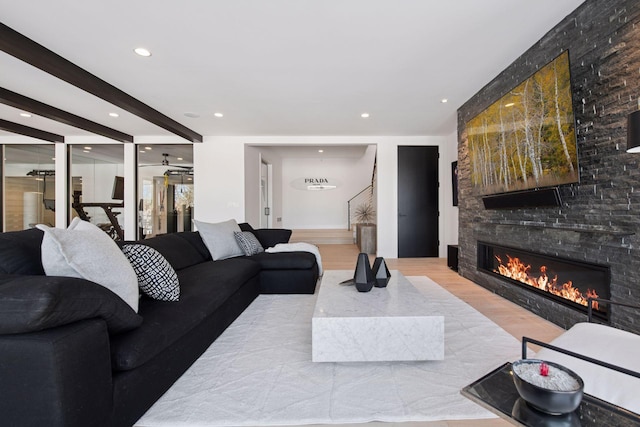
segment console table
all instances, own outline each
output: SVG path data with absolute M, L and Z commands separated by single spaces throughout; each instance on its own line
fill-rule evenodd
M 476 403 L 515 425 L 530 427 L 555 426 L 570 426 L 593 427 L 611 426 L 622 427 L 632 427 L 640 425 L 640 415 L 636 414 L 587 394 L 585 394 L 579 407 L 573 413 L 557 416 L 546 414 L 530 407 L 519 395 L 515 387 L 512 376 L 511 363 L 506 363 L 461 390 L 462 394 Z
M 389 361 L 440 360 L 444 359 L 444 316 L 435 303 L 428 301 L 399 271 L 391 270 L 391 278 L 386 288 L 374 288 L 369 292 L 358 292 L 353 284 L 347 285 L 340 282 L 353 278 L 353 271 L 341 270 L 324 271 L 318 294 L 312 321 L 312 361 L 317 362 Z

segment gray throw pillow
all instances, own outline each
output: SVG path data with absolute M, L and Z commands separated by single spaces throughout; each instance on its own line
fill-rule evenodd
M 244 255 L 244 251 L 240 247 L 237 242 L 234 235 L 235 231 L 241 231 L 236 221 L 232 219 L 227 221 L 218 223 L 210 223 L 194 220 L 194 221 L 202 239 L 209 251 L 213 260 L 220 260 Z
M 233 232 L 236 240 L 246 256 L 254 255 L 264 251 L 264 249 L 256 237 L 252 232 L 248 231 L 244 231 L 240 232 Z
M 142 292 L 151 298 L 162 301 L 178 301 L 180 296 L 180 290 L 179 281 L 176 272 L 165 258 L 156 250 L 148 246 L 141 244 L 127 244 L 122 247 L 123 252 L 131 264 L 138 278 L 138 285 Z
M 137 277 L 129 262 L 116 243 L 104 232 L 96 226 L 77 217 L 76 216 L 67 229 L 59 229 L 40 224 L 36 227 L 44 231 L 41 249 L 42 255 L 42 265 L 47 276 L 62 276 L 82 278 L 99 284 L 109 289 L 125 301 L 137 314 L 139 294 Z

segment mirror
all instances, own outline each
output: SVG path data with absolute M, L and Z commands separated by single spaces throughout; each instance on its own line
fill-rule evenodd
M 140 239 L 167 233 L 186 231 L 192 231 L 193 205 L 193 146 L 189 144 L 158 145 L 138 145 L 138 213 L 139 235 Z
M 124 240 L 123 224 L 124 156 L 124 147 L 121 143 L 116 145 L 106 144 L 95 144 L 93 145 L 70 145 L 71 155 L 71 175 L 72 179 L 70 200 L 72 217 L 78 216 L 82 219 L 93 223 L 104 231 L 115 240 Z
M 55 146 L 51 144 L 17 144 L 4 146 L 4 216 L 5 220 L 4 231 L 16 231 L 31 228 L 40 223 L 55 227 Z

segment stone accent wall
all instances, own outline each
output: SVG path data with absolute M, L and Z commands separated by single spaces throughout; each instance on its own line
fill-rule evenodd
M 576 311 L 530 293 L 476 270 L 476 241 L 481 240 L 584 261 L 611 265 L 611 296 L 613 300 L 640 305 L 640 154 L 626 154 L 626 122 L 628 114 L 638 109 L 640 97 L 640 2 L 633 0 L 587 0 L 458 110 L 459 246 L 459 273 L 477 283 L 564 327 L 586 319 Z M 580 173 L 580 184 L 560 186 L 562 207 L 506 210 L 484 210 L 481 197 L 472 193 L 465 123 L 565 50 L 569 50 Z M 612 307 L 611 324 L 640 334 L 640 310 Z

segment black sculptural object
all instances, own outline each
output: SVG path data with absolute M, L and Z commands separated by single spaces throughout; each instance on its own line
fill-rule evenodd
M 374 275 L 375 281 L 375 287 L 386 287 L 390 279 L 391 275 L 387 267 L 386 263 L 382 257 L 377 257 L 374 262 L 372 269 Z
M 359 253 L 357 263 L 354 276 L 354 280 L 356 288 L 359 292 L 369 292 L 372 288 L 376 281 L 371 268 L 369 261 L 368 255 L 365 253 Z

